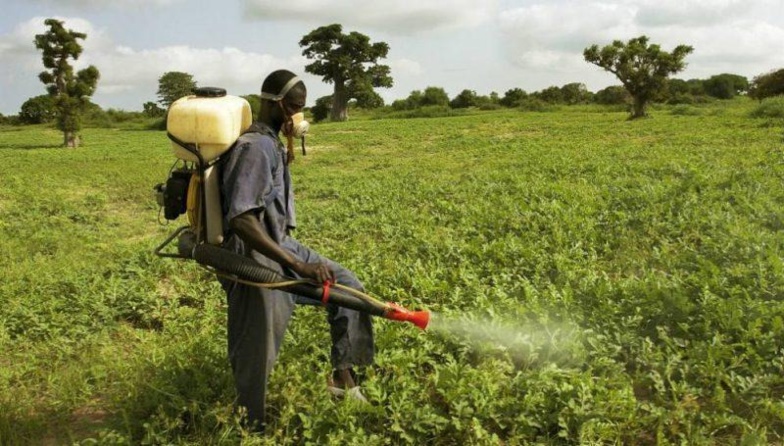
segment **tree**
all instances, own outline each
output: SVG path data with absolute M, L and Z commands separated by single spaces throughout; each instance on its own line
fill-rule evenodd
M 320 97 L 315 101 L 315 105 L 311 109 L 311 114 L 312 112 L 314 122 L 319 122 L 325 120 L 329 116 L 333 99 L 331 95 L 327 96 Z
M 686 81 L 689 90 L 689 94 L 696 96 L 702 96 L 706 95 L 704 84 L 704 81 L 700 79 L 690 79 Z
M 685 80 L 676 78 L 667 79 L 665 91 L 663 95 L 666 99 L 670 99 L 674 97 L 691 94 L 691 86 Z
M 160 107 L 154 102 L 148 101 L 143 104 L 143 114 L 147 117 L 154 118 L 161 117 L 165 115 L 165 110 Z
M 749 96 L 756 99 L 761 100 L 765 98 L 780 95 L 784 95 L 784 68 L 778 70 L 769 72 L 765 74 L 760 75 L 753 78 L 749 92 Z
M 703 84 L 705 91 L 708 95 L 720 99 L 730 99 L 748 90 L 749 86 L 748 79 L 743 76 L 726 73 L 715 75 L 704 81 Z
M 449 106 L 449 99 L 448 95 L 444 89 L 440 87 L 428 86 L 423 92 L 419 102 L 417 105 L 420 106 Z
M 379 59 L 386 58 L 390 46 L 384 42 L 370 43 L 369 37 L 357 32 L 343 34 L 341 24 L 333 24 L 315 29 L 301 39 L 299 45 L 304 48 L 302 55 L 314 61 L 305 67 L 306 72 L 323 77 L 322 81 L 334 84 L 331 120 L 344 121 L 348 119 L 348 101 L 361 92 L 366 92 L 368 88 L 391 87 L 393 83 L 389 67 L 378 63 Z
M 396 99 L 398 100 L 394 100 L 390 106 L 392 109 L 398 111 L 407 109 L 407 101 L 404 99 Z
M 618 40 L 600 49 L 598 45 L 593 45 L 585 49 L 583 54 L 586 61 L 596 65 L 614 74 L 621 82 L 633 98 L 631 119 L 645 117 L 647 104 L 659 94 L 665 86 L 669 75 L 682 71 L 686 65 L 684 58 L 693 51 L 693 47 L 686 45 L 679 45 L 670 53 L 661 50 L 660 46 L 655 44 L 648 44 L 649 39 L 646 35 L 631 39 L 626 43 Z
M 523 90 L 519 88 L 512 88 L 514 89 L 507 90 L 504 95 L 499 101 L 500 104 L 505 107 L 515 107 L 519 105 L 522 101 L 528 97 L 528 94 Z
M 64 28 L 63 22 L 55 19 L 46 19 L 44 23 L 49 28 L 45 33 L 36 35 L 34 41 L 36 48 L 42 50 L 44 66 L 47 70 L 40 73 L 39 78 L 47 87 L 48 94 L 53 97 L 57 116 L 57 126 L 59 130 L 63 131 L 65 147 L 78 147 L 79 143 L 78 132 L 81 128 L 81 111 L 95 90 L 100 76 L 98 69 L 92 65 L 74 74 L 73 67 L 69 64 L 69 59 L 77 60 L 82 52 L 82 47 L 78 41 L 86 39 L 86 34 L 72 31 Z
M 538 92 L 533 93 L 535 97 L 543 101 L 548 103 L 555 104 L 564 102 L 563 92 L 560 87 L 554 86 L 550 86 Z
M 691 79 L 687 81 L 682 79 L 672 78 L 665 81 L 665 86 L 655 99 L 670 104 L 687 104 L 704 103 L 710 101 L 705 89 L 705 81 L 700 79 Z
M 499 95 L 496 91 L 492 91 L 489 96 L 488 98 L 489 98 L 490 103 L 496 104 L 500 104 L 500 99 Z
M 474 90 L 465 89 L 449 102 L 450 107 L 455 108 L 466 108 L 478 105 L 477 104 L 477 94 Z
M 408 110 L 412 110 L 420 107 L 423 101 L 423 93 L 419 90 L 413 90 L 403 104 L 403 108 Z
M 597 92 L 596 93 L 593 98 L 594 102 L 605 105 L 615 105 L 626 104 L 630 99 L 629 92 L 622 86 L 615 85 L 617 86 L 609 86 Z
M 588 102 L 591 95 L 584 83 L 569 83 L 561 87 L 560 91 L 563 102 L 569 105 L 573 105 Z
M 56 118 L 57 114 L 54 98 L 49 95 L 39 95 L 29 99 L 22 104 L 19 114 L 19 121 L 23 124 L 37 124 L 50 122 Z
M 172 71 L 164 73 L 158 80 L 159 84 L 157 95 L 160 102 L 167 110 L 171 104 L 178 99 L 185 96 L 191 95 L 197 84 L 193 79 L 193 75 L 183 72 Z
M 384 101 L 382 97 L 371 88 L 356 92 L 352 95 L 356 101 L 356 105 L 361 108 L 368 109 L 372 109 L 379 108 L 384 106 Z

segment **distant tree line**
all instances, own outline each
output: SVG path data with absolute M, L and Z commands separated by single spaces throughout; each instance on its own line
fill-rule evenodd
M 583 83 L 576 82 L 558 86 L 551 86 L 538 91 L 528 92 L 521 88 L 511 88 L 501 95 L 493 91 L 488 95 L 480 95 L 475 90 L 464 89 L 451 99 L 443 87 L 429 86 L 422 90 L 414 90 L 404 99 L 396 100 L 387 106 L 393 111 L 412 110 L 431 106 L 455 109 L 475 107 L 484 110 L 507 108 L 527 108 L 533 110 L 550 105 L 600 104 L 605 105 L 629 105 L 633 102 L 630 93 L 621 85 L 610 86 L 594 92 L 589 91 Z M 784 95 L 784 68 L 757 76 L 751 81 L 741 75 L 725 73 L 712 76 L 705 79 L 667 79 L 663 91 L 655 97 L 654 102 L 672 104 L 698 104 L 718 99 L 727 100 L 743 94 L 758 100 L 773 96 Z M 166 107 L 179 97 L 190 94 L 196 83 L 188 73 L 180 73 L 185 76 L 171 76 L 166 73 L 159 80 L 159 102 L 145 101 L 142 112 L 129 112 L 113 109 L 103 110 L 97 105 L 90 102 L 85 107 L 84 122 L 93 126 L 110 126 L 117 123 L 145 118 L 161 118 L 165 115 Z M 0 116 L 0 123 L 40 124 L 53 122 L 56 117 L 53 97 L 49 95 L 41 95 L 30 98 L 23 103 L 17 116 Z M 311 109 L 315 122 L 329 119 L 334 99 L 330 95 L 316 99 Z M 365 109 L 377 109 L 385 106 L 383 99 L 377 95 L 361 95 L 349 103 L 354 107 Z M 255 118 L 260 107 L 259 94 L 248 94 L 241 96 L 249 101 Z M 168 82 L 174 78 L 179 78 L 178 82 Z
M 528 92 L 520 88 L 513 88 L 506 91 L 501 95 L 494 91 L 487 95 L 480 95 L 475 90 L 464 89 L 451 99 L 443 87 L 429 86 L 422 90 L 413 90 L 407 98 L 395 100 L 388 107 L 395 111 L 412 110 L 432 106 L 456 109 L 473 107 L 484 110 L 504 108 L 524 108 L 535 110 L 548 105 L 568 105 L 591 104 L 632 106 L 633 98 L 623 85 L 613 85 L 594 92 L 589 91 L 584 83 L 574 82 L 559 86 L 551 86 L 538 91 Z M 750 83 L 745 76 L 726 73 L 715 75 L 705 79 L 667 79 L 662 90 L 653 98 L 653 102 L 671 104 L 698 104 L 718 99 L 725 100 L 741 95 L 759 99 L 784 93 L 784 68 L 777 71 L 755 77 Z M 317 99 L 311 110 L 316 122 L 323 120 L 328 118 L 332 101 L 331 95 Z M 358 100 L 351 103 L 358 108 L 372 109 L 384 107 L 383 100 L 371 103 L 364 103 Z

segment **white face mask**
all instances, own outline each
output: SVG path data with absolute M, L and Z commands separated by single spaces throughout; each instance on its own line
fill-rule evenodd
M 304 119 L 304 114 L 302 111 L 291 116 L 291 129 L 289 134 L 294 138 L 301 138 L 305 136 L 309 129 L 309 122 Z
M 306 155 L 305 142 L 305 136 L 309 129 L 309 123 L 304 118 L 304 112 L 298 112 L 291 116 L 289 121 L 284 125 L 282 130 L 288 141 L 287 147 L 290 161 L 294 159 L 293 148 L 294 144 L 293 139 L 301 139 L 303 156 Z

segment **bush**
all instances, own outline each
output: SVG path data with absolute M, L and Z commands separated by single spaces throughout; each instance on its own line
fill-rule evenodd
M 523 90 L 519 88 L 512 88 L 514 89 L 507 90 L 504 95 L 499 101 L 502 106 L 511 108 L 519 105 L 521 101 L 522 101 L 528 97 L 528 93 Z
M 586 106 L 581 109 L 589 112 L 598 113 L 629 113 L 631 107 L 627 104 L 613 104 L 609 105 L 597 104 Z
M 392 110 L 400 111 L 401 110 L 406 110 L 408 105 L 407 100 L 403 99 L 399 99 L 394 101 L 393 102 L 390 106 Z
M 410 110 L 397 110 L 389 111 L 389 108 L 384 108 L 382 113 L 377 113 L 372 119 L 400 119 L 423 118 L 449 117 L 463 115 L 465 110 L 466 109 L 453 109 L 447 106 L 426 106 Z
M 479 104 L 479 109 L 482 110 L 487 111 L 498 110 L 502 108 L 502 107 L 499 103 L 487 102 L 480 105 Z
M 676 93 L 669 97 L 666 101 L 667 104 L 673 105 L 690 104 L 694 104 L 694 96 L 690 94 L 686 93 Z
M 161 119 L 157 119 L 146 126 L 146 129 L 151 130 L 166 130 L 166 118 L 159 118 Z
M 763 100 L 761 104 L 750 113 L 750 116 L 754 118 L 765 118 L 784 119 L 784 95 Z
M 594 102 L 603 105 L 616 105 L 627 104 L 631 102 L 631 97 L 627 90 L 622 86 L 609 86 L 595 93 L 593 98 Z
M 704 81 L 703 84 L 706 94 L 719 99 L 731 99 L 737 95 L 749 89 L 749 83 L 746 77 L 734 74 L 724 73 L 725 74 L 715 75 Z
M 434 86 L 430 86 L 425 89 L 417 106 L 447 106 L 449 103 L 449 98 L 447 94 L 443 88 Z
M 48 95 L 40 95 L 29 99 L 22 104 L 19 114 L 19 121 L 23 124 L 38 124 L 50 122 L 54 120 L 56 116 L 56 111 L 53 97 Z
M 316 101 L 314 106 L 310 110 L 313 117 L 314 122 L 319 122 L 324 120 L 328 118 L 331 110 L 332 102 L 332 94 L 327 96 L 319 97 Z
M 700 110 L 694 107 L 687 105 L 683 104 L 679 104 L 671 109 L 670 114 L 674 115 L 689 116 L 694 116 L 702 114 Z
M 144 115 L 150 118 L 156 118 L 164 116 L 166 114 L 166 110 L 160 107 L 154 102 L 148 101 L 143 104 L 143 111 Z M 258 108 L 253 109 L 253 104 L 251 101 L 251 107 L 254 113 L 254 119 L 257 115 Z
M 466 108 L 477 105 L 477 94 L 474 90 L 463 89 L 455 98 L 450 101 L 449 105 L 453 108 Z
M 0 124 L 12 126 L 16 126 L 21 125 L 20 119 L 19 119 L 18 115 L 7 115 L 9 116 L 5 116 L 0 120 Z
M 121 125 L 126 126 L 135 123 L 146 123 L 149 119 L 144 112 L 134 112 L 115 109 L 102 110 L 98 105 L 88 107 L 83 116 L 83 121 L 85 126 L 97 128 L 112 128 Z
M 695 95 L 687 93 L 677 93 L 669 98 L 666 103 L 670 105 L 686 104 L 687 105 L 706 104 L 711 102 L 712 98 L 708 96 L 704 95 Z
M 522 111 L 543 112 L 550 112 L 558 110 L 558 107 L 554 105 L 537 98 L 530 98 L 530 97 L 521 101 L 518 108 Z
M 761 100 L 770 97 L 774 97 L 780 95 L 784 95 L 784 68 L 755 77 L 752 82 L 749 91 L 749 96 L 756 99 Z
M 562 101 L 568 105 L 572 105 L 590 102 L 593 94 L 587 90 L 586 84 L 574 82 L 564 85 L 560 88 Z

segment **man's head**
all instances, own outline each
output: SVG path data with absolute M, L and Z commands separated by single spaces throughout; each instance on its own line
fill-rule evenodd
M 291 133 L 297 130 L 292 122 L 292 118 L 301 113 L 305 105 L 307 93 L 304 83 L 293 73 L 287 70 L 277 70 L 267 76 L 262 85 L 261 92 L 261 116 L 268 118 L 268 123 L 276 129 L 280 129 L 288 136 L 300 137 L 303 135 Z
M 289 164 L 294 159 L 293 144 L 293 138 L 302 138 L 303 156 L 305 152 L 304 137 L 309 128 L 309 123 L 305 121 L 303 111 L 306 101 L 307 92 L 304 83 L 293 73 L 287 70 L 277 70 L 269 75 L 263 82 L 261 90 L 261 107 L 259 119 L 272 127 L 276 132 L 281 131 L 287 138 L 288 160 Z

